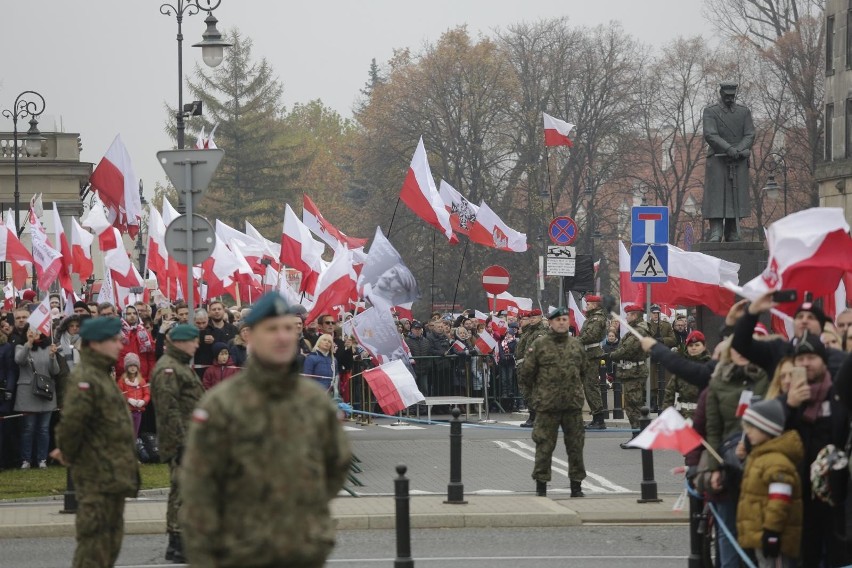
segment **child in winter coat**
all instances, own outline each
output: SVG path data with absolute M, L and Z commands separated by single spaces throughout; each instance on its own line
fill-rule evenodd
M 140 359 L 138 355 L 132 352 L 126 354 L 123 361 L 124 372 L 118 381 L 118 385 L 125 397 L 128 403 L 133 421 L 135 435 L 138 437 L 143 413 L 147 405 L 150 401 L 150 389 L 146 380 L 140 373 Z
M 804 449 L 800 436 L 795 430 L 783 431 L 786 418 L 783 403 L 775 398 L 756 403 L 747 410 L 742 419 L 746 437 L 752 446 L 745 466 L 737 512 L 737 534 L 740 545 L 745 549 L 754 549 L 760 567 L 795 568 L 800 551 L 803 511 L 800 479 L 797 470 L 797 464 L 803 459 Z
M 224 343 L 219 342 L 213 344 L 213 352 L 216 357 L 213 363 L 205 371 L 202 380 L 205 390 L 209 390 L 224 380 L 238 373 L 241 370 L 233 364 L 228 346 Z

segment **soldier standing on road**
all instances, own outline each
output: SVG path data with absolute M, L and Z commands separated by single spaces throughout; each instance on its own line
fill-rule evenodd
M 601 396 L 600 385 L 600 368 L 604 352 L 601 344 L 606 337 L 607 331 L 607 317 L 601 306 L 601 296 L 587 294 L 585 298 L 587 306 L 586 317 L 578 338 L 586 352 L 586 358 L 582 372 L 584 384 L 584 392 L 592 417 L 591 423 L 587 425 L 586 429 L 602 430 L 607 428 L 604 421 L 604 408 Z
M 334 525 L 328 505 L 343 486 L 352 456 L 335 408 L 320 385 L 300 375 L 296 360 L 298 334 L 282 297 L 273 291 L 261 298 L 244 321 L 249 327 L 248 343 L 252 355 L 245 370 L 208 392 L 193 414 L 184 463 L 180 475 L 184 501 L 180 516 L 190 565 L 223 568 L 322 567 L 334 544 Z
M 650 336 L 667 347 L 671 348 L 677 346 L 677 338 L 671 324 L 661 319 L 661 310 L 660 306 L 656 304 L 652 304 L 650 310 L 650 320 L 647 325 L 650 331 Z M 651 364 L 651 391 L 652 389 L 651 402 L 652 406 L 651 411 L 659 413 L 665 386 L 665 370 L 658 364 Z M 663 389 L 660 389 L 660 380 L 663 384 Z
M 169 464 L 170 474 L 170 490 L 168 500 L 166 521 L 168 536 L 166 559 L 178 563 L 186 562 L 178 520 L 178 512 L 181 506 L 181 494 L 178 476 L 186 439 L 186 434 L 193 410 L 205 392 L 201 381 L 190 365 L 199 343 L 199 331 L 195 325 L 180 324 L 173 327 L 167 335 L 164 355 L 157 363 L 151 376 L 151 389 L 152 401 L 156 410 L 156 421 L 161 461 Z
M 622 383 L 624 402 L 623 406 L 628 416 L 635 437 L 638 432 L 641 409 L 645 402 L 644 389 L 648 373 L 646 362 L 647 356 L 643 350 L 639 340 L 631 333 L 627 333 L 622 340 L 620 347 L 610 354 L 610 358 L 617 363 L 617 377 Z M 644 336 L 650 336 L 648 325 L 642 317 L 643 307 L 635 304 L 625 307 L 627 321 L 632 328 Z M 634 449 L 625 442 L 620 444 L 621 449 Z
M 536 339 L 548 333 L 548 326 L 543 322 L 541 309 L 535 309 L 525 313 L 527 322 L 516 345 L 515 354 L 517 371 L 519 376 L 526 353 Z M 520 427 L 532 428 L 535 422 L 537 409 L 531 404 L 529 395 L 519 381 L 519 389 L 526 400 L 529 413 L 529 419 Z M 520 323 L 523 325 L 524 321 L 523 315 Z
M 82 345 L 79 362 L 70 375 L 61 418 L 56 428 L 57 447 L 50 456 L 70 468 L 77 496 L 76 533 L 77 543 L 72 568 L 108 568 L 114 566 L 120 551 L 123 537 L 125 498 L 136 496 L 140 481 L 132 421 L 125 398 L 110 375 L 111 368 L 117 361 L 122 348 L 122 325 L 120 319 L 99 317 L 85 321 L 80 330 Z
M 521 370 L 520 381 L 524 384 L 531 406 L 538 411 L 531 439 L 536 443 L 535 465 L 532 476 L 536 483 L 537 496 L 545 496 L 547 483 L 551 480 L 552 454 L 557 444 L 559 427 L 561 426 L 568 456 L 571 497 L 584 497 L 580 483 L 586 476 L 583 454 L 585 436 L 583 421 L 583 382 L 581 371 L 586 362 L 586 354 L 579 340 L 568 334 L 571 322 L 568 310 L 564 307 L 556 309 L 548 315 L 551 330 L 526 348 L 524 364 Z

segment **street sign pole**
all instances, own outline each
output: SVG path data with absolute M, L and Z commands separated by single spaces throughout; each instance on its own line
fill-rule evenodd
M 646 406 L 650 409 L 652 408 L 651 403 L 651 357 L 646 358 L 646 367 L 647 371 L 646 384 Z M 646 317 L 649 324 L 651 320 L 651 309 L 652 287 L 652 283 L 646 283 Z
M 188 160 L 184 162 L 184 171 L 186 192 L 189 193 L 188 198 L 184 200 L 186 211 L 187 260 L 187 294 L 187 304 L 192 314 L 195 310 L 194 301 L 194 255 L 193 228 L 192 224 L 193 216 L 193 201 L 192 168 L 193 162 Z

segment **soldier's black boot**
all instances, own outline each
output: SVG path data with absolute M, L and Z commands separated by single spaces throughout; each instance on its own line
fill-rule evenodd
M 710 227 L 710 236 L 707 242 L 721 242 L 723 234 L 723 219 L 709 219 Z
M 174 559 L 174 555 L 175 551 L 174 546 L 174 532 L 168 532 L 168 541 L 167 548 L 165 554 L 165 559 L 170 561 Z
M 586 430 L 605 430 L 606 428 L 605 421 L 604 423 L 603 413 L 598 413 L 593 416 L 593 420 L 586 426 Z
M 526 422 L 522 423 L 520 427 L 528 428 L 532 428 L 534 425 L 536 413 L 534 410 L 530 409 L 529 413 L 529 417 Z
M 724 224 L 725 222 L 725 242 L 737 242 L 741 240 L 738 232 L 737 223 L 737 219 L 725 219 Z
M 186 557 L 184 553 L 181 534 L 177 532 L 173 533 L 174 539 L 174 552 L 172 562 L 176 564 L 185 564 L 187 561 Z
M 581 482 L 572 480 L 570 483 L 570 491 L 571 489 L 570 497 L 575 498 L 581 498 L 585 496 L 582 490 Z
M 545 497 L 547 493 L 546 489 L 547 487 L 547 483 L 542 481 L 536 481 L 536 492 L 537 496 Z

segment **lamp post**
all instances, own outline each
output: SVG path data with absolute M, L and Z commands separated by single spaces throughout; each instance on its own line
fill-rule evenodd
M 35 91 L 28 90 L 22 92 L 17 96 L 11 109 L 2 110 L 2 116 L 11 119 L 13 123 L 14 181 L 14 203 L 15 231 L 18 236 L 21 232 L 21 226 L 19 217 L 20 203 L 19 180 L 19 155 L 20 149 L 18 143 L 18 119 L 30 116 L 30 127 L 24 138 L 24 149 L 29 156 L 35 156 L 40 154 L 43 139 L 37 127 L 38 123 L 37 117 L 42 114 L 45 108 L 45 102 L 43 96 Z
M 148 226 L 140 221 L 140 225 L 135 245 L 137 252 L 138 268 L 143 279 L 145 278 L 145 274 L 144 274 L 146 263 L 145 241 L 143 237 L 143 232 L 147 238 Z M 144 211 L 145 206 L 148 204 L 143 194 L 143 183 L 141 179 L 139 181 L 139 190 L 140 202 Z
M 783 178 L 783 198 L 784 216 L 786 217 L 788 213 L 787 199 L 788 191 L 788 181 L 787 177 L 789 169 L 783 154 L 776 152 L 767 153 L 767 158 L 773 158 L 770 162 L 765 162 L 762 168 L 770 172 L 764 190 L 770 199 L 777 200 L 779 196 L 779 186 L 775 179 L 774 173 L 776 169 L 780 168 Z

